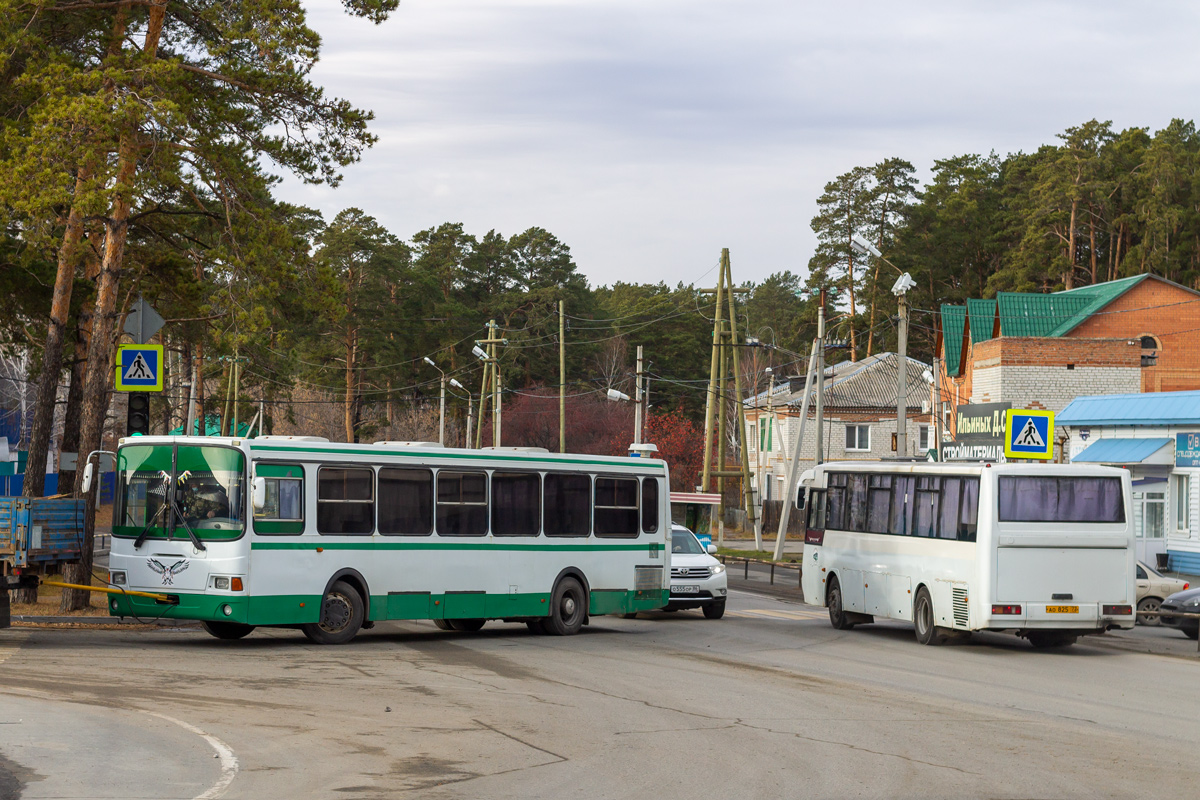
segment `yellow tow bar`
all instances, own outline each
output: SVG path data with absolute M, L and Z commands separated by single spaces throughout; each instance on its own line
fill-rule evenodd
M 170 603 L 176 603 L 177 599 L 165 594 L 152 593 L 103 587 L 87 586 L 54 581 L 42 580 L 41 585 L 53 586 L 80 590 L 151 598 L 161 602 Z

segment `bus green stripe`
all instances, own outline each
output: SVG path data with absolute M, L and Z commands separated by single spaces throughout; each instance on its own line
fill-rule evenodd
M 442 542 L 396 542 L 392 541 L 350 542 L 266 542 L 256 541 L 251 544 L 251 550 L 315 550 L 319 548 L 329 550 L 481 550 L 592 552 L 623 551 L 657 552 L 664 549 L 665 545 L 657 542 L 634 544 L 545 544 L 529 545 L 512 543 Z
M 590 459 L 561 459 L 550 453 L 531 456 L 488 454 L 458 453 L 440 449 L 419 450 L 412 452 L 378 449 L 362 449 L 340 448 L 320 449 L 290 446 L 268 445 L 259 445 L 251 442 L 250 446 L 253 452 L 261 451 L 303 453 L 322 456 L 333 455 L 365 455 L 412 458 L 426 461 L 440 459 L 455 459 L 481 461 L 508 461 L 524 463 L 535 462 L 548 462 L 565 464 L 597 465 L 628 468 L 633 467 L 640 467 L 661 472 L 665 469 L 661 463 L 655 464 L 632 458 L 621 461 Z

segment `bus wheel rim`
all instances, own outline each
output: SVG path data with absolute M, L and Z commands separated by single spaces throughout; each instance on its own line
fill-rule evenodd
M 563 616 L 569 619 L 575 615 L 577 607 L 574 597 L 569 594 L 563 598 L 562 608 Z
M 325 599 L 320 627 L 327 632 L 338 632 L 342 630 L 348 625 L 353 612 L 351 605 L 347 599 L 340 595 L 331 595 Z

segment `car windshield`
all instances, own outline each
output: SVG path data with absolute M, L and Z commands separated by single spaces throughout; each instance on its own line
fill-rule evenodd
M 706 552 L 694 535 L 686 529 L 682 530 L 677 529 L 672 531 L 672 553 L 692 555 L 703 554 Z
M 188 538 L 185 523 L 201 540 L 233 539 L 241 535 L 244 525 L 242 484 L 245 460 L 239 451 L 226 447 L 170 446 L 138 446 L 121 447 L 117 457 L 118 505 L 114 517 L 114 535 L 139 537 L 144 531 L 151 538 Z

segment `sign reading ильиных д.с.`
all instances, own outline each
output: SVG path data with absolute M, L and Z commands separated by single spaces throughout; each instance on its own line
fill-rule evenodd
M 941 461 L 981 460 L 996 462 L 1004 461 L 1006 414 L 1012 403 L 1005 403 L 965 404 L 957 407 L 954 443 L 942 444 Z

